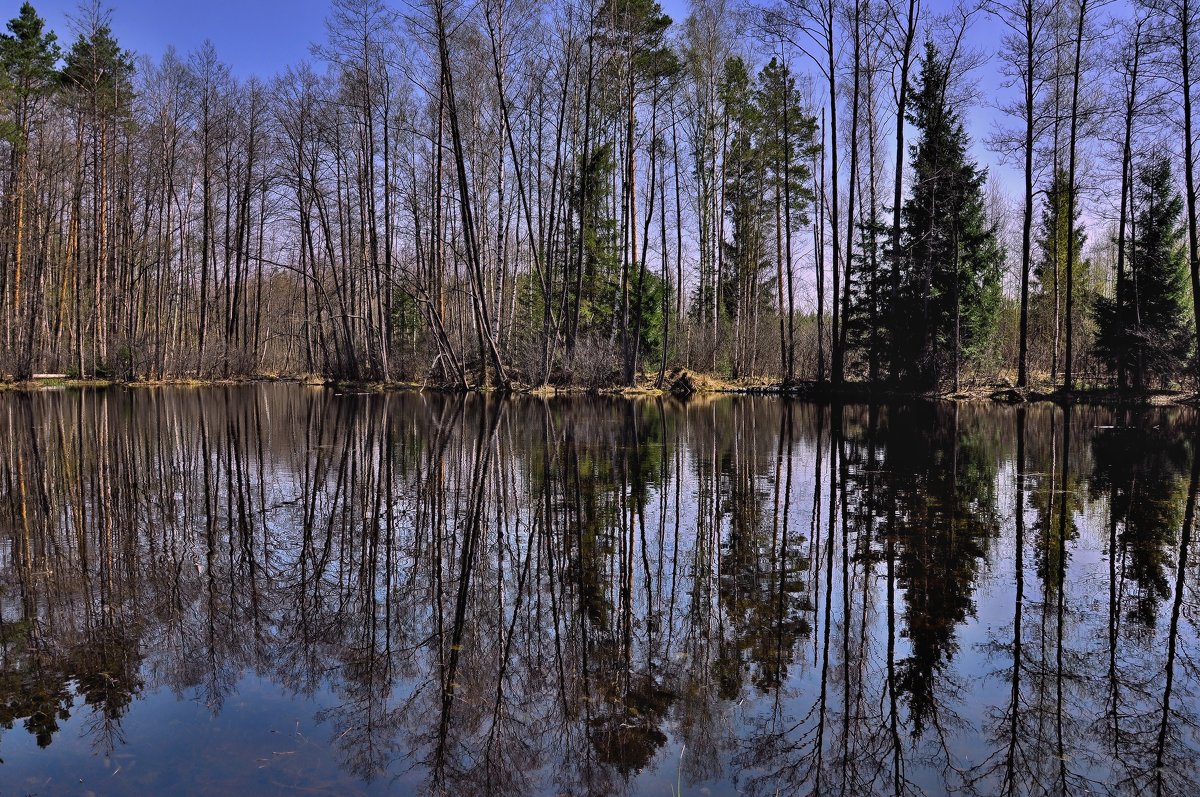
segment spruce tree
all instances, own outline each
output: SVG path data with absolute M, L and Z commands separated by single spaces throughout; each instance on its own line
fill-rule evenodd
M 612 312 L 618 301 L 617 293 L 620 279 L 620 258 L 617 220 L 612 217 L 612 201 L 611 194 L 615 167 L 612 144 L 607 142 L 591 149 L 585 162 L 580 156 L 579 169 L 580 177 L 569 197 L 571 209 L 582 237 L 583 257 L 579 294 L 579 331 L 585 334 L 608 333 L 615 324 Z
M 612 189 L 616 167 L 612 143 L 606 142 L 590 150 L 586 163 L 580 156 L 579 167 L 580 177 L 568 198 L 569 206 L 582 239 L 582 272 L 579 276 L 579 310 L 577 335 L 596 341 L 610 337 L 621 321 L 621 261 L 619 220 L 613 217 Z M 631 323 L 640 324 L 643 331 L 639 346 L 639 355 L 650 360 L 661 351 L 661 302 L 666 286 L 660 275 L 647 273 L 639 280 L 631 309 Z M 546 301 L 555 302 L 555 297 L 544 295 L 541 282 L 529 275 L 522 294 L 532 296 L 534 315 L 542 312 Z
M 1164 382 L 1185 368 L 1192 346 L 1192 323 L 1186 302 L 1188 290 L 1188 266 L 1184 245 L 1183 200 L 1173 185 L 1169 160 L 1158 156 L 1139 172 L 1140 192 L 1133 242 L 1119 306 L 1115 298 L 1097 299 L 1094 312 L 1098 328 L 1097 348 L 1102 357 L 1114 371 L 1123 359 L 1137 389 L 1145 389 L 1153 379 Z
M 1046 190 L 1037 242 L 1038 256 L 1033 268 L 1033 275 L 1037 285 L 1034 301 L 1034 312 L 1050 348 L 1052 382 L 1057 380 L 1066 322 L 1066 288 L 1068 268 L 1072 270 L 1073 283 L 1077 289 L 1086 285 L 1085 266 L 1081 254 L 1087 239 L 1081 220 L 1078 206 L 1069 212 L 1068 174 L 1064 169 L 1058 169 Z M 1073 229 L 1075 238 L 1074 246 L 1068 246 L 1068 237 Z M 1073 263 L 1068 266 L 1068 250 L 1072 250 Z
M 881 369 L 889 338 L 885 322 L 888 316 L 888 273 L 890 259 L 888 258 L 889 228 L 879 209 L 874 209 L 869 217 L 859 222 L 856 247 L 852 254 L 847 277 L 850 300 L 844 320 L 848 355 L 856 355 L 866 363 L 867 381 L 871 383 L 879 382 Z
M 918 388 L 935 388 L 948 374 L 957 377 L 960 360 L 975 360 L 985 349 L 995 329 L 1001 296 L 1000 275 L 1003 254 L 985 211 L 984 188 L 987 175 L 968 154 L 969 139 L 949 93 L 949 67 L 931 40 L 927 41 L 909 118 L 921 133 L 912 150 L 912 193 L 903 208 L 904 230 L 901 253 L 891 253 L 901 273 L 900 305 L 890 310 L 898 358 L 890 364 L 894 375 Z

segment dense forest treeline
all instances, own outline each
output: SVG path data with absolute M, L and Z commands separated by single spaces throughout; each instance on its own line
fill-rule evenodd
M 902 0 L 695 0 L 683 20 L 671 20 L 655 0 L 491 0 L 469 5 L 448 0 L 333 0 L 325 41 L 313 47 L 313 59 L 270 77 L 236 78 L 211 45 L 153 60 L 123 50 L 108 11 L 86 4 L 61 40 L 26 2 L 0 41 L 0 376 L 24 380 L 36 372 L 155 379 L 286 373 L 455 385 L 632 384 L 682 366 L 734 378 L 887 383 L 919 390 L 957 388 L 972 380 L 1072 387 L 1102 383 L 1140 389 L 1194 384 L 1200 281 L 1192 91 L 1198 11 L 1188 0 L 1148 0 L 1111 6 L 1091 0 L 989 0 L 973 6 Z M 978 162 L 964 120 L 988 112 L 1003 120 L 984 144 L 1022 176 L 1011 198 Z M 999 96 L 981 97 L 975 82 L 986 70 L 1004 77 Z M 981 26 L 1004 34 L 994 53 L 972 49 Z

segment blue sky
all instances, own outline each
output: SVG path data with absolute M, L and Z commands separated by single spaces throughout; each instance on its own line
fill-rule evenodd
M 310 55 L 311 44 L 325 40 L 324 22 L 331 5 L 330 0 L 198 0 L 192 3 L 175 0 L 112 0 L 106 4 L 112 14 L 112 26 L 117 39 L 126 49 L 157 59 L 171 44 L 184 56 L 210 38 L 219 56 L 240 77 L 255 75 L 267 78 Z M 994 63 L 986 65 L 976 77 L 981 83 L 981 103 L 967 112 L 968 130 L 973 139 L 974 154 L 1013 196 L 1019 191 L 1012 169 L 998 164 L 996 155 L 988 151 L 982 140 L 1000 115 L 992 108 L 999 85 Z M 31 0 L 36 8 L 58 36 L 65 49 L 74 38 L 69 18 L 78 14 L 79 0 Z M 990 55 L 998 43 L 994 40 L 999 28 L 993 20 L 978 18 L 971 37 L 973 46 Z M 688 14 L 689 0 L 660 0 L 665 11 L 679 24 Z M 9 0 L 9 12 L 2 15 L 6 20 L 16 15 L 19 0 Z M 946 0 L 932 4 L 933 11 Z
M 171 44 L 183 55 L 199 46 L 206 38 L 212 40 L 220 57 L 242 76 L 254 74 L 266 77 L 308 56 L 311 44 L 325 39 L 324 21 L 330 9 L 330 0 L 197 0 L 191 3 L 172 0 L 112 0 L 103 4 L 111 10 L 113 29 L 119 42 L 128 49 L 157 58 Z M 71 31 L 70 18 L 78 14 L 79 0 L 31 0 L 40 14 L 58 35 L 65 48 L 75 37 Z M 688 0 L 660 0 L 663 7 L 677 23 L 687 16 Z M 3 14 L 5 21 L 16 15 L 19 0 L 9 0 L 10 12 Z
M 175 0 L 115 0 L 107 4 L 112 12 L 112 26 L 117 39 L 127 49 L 156 58 L 171 44 L 184 55 L 201 45 L 206 38 L 212 40 L 220 57 L 242 77 L 254 74 L 267 77 L 308 56 L 310 43 L 324 38 L 324 20 L 329 8 L 329 0 L 205 0 L 194 2 L 179 2 Z M 40 14 L 57 34 L 65 49 L 74 38 L 69 18 L 78 14 L 78 0 L 31 0 Z M 11 0 L 11 12 L 4 14 L 6 20 L 14 16 L 20 4 Z

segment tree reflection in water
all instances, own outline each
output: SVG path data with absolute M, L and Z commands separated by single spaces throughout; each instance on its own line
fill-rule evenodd
M 0 395 L 0 727 L 0 766 L 36 774 L 59 738 L 82 736 L 98 756 L 138 754 L 147 741 L 125 729 L 153 699 L 198 700 L 207 716 L 247 716 L 250 676 L 290 694 L 322 737 L 292 774 L 319 790 L 332 769 L 339 788 L 373 792 L 539 794 L 667 793 L 678 781 L 686 792 L 777 794 L 920 794 L 1194 793 L 1197 784 L 1196 535 L 1199 418 L 1191 410 L 934 404 L 830 406 L 753 397 L 711 400 L 529 399 L 417 394 L 354 395 L 285 385 L 194 390 L 88 391 Z M 136 793 L 162 776 L 149 753 L 134 771 L 112 776 L 106 791 Z M 200 726 L 172 727 L 171 743 L 186 751 Z

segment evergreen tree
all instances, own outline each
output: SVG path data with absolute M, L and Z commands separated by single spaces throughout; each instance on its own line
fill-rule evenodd
M 1068 268 L 1068 251 L 1073 250 L 1072 275 L 1076 289 L 1084 288 L 1086 267 L 1081 254 L 1087 239 L 1080 217 L 1078 205 L 1069 213 L 1070 197 L 1067 172 L 1059 168 L 1046 191 L 1037 241 L 1037 259 L 1033 267 L 1033 275 L 1037 284 L 1033 304 L 1037 327 L 1042 330 L 1041 338 L 1050 345 L 1050 367 L 1052 380 L 1057 380 L 1062 344 L 1066 322 L 1066 288 Z M 1068 247 L 1068 236 L 1073 228 L 1075 237 L 1074 247 Z
M 890 365 L 900 379 L 920 388 L 936 387 L 948 371 L 957 379 L 959 360 L 976 358 L 986 347 L 996 326 L 1001 293 L 1000 272 L 1003 255 L 992 225 L 987 221 L 983 189 L 987 174 L 968 155 L 969 140 L 957 109 L 952 106 L 948 91 L 949 67 L 931 40 L 927 42 L 909 119 L 921 132 L 912 150 L 913 173 L 912 192 L 903 208 L 904 234 L 901 253 L 893 253 L 901 273 L 900 305 L 889 314 L 895 325 L 890 334 L 896 337 L 898 359 Z
M 859 354 L 866 360 L 868 382 L 876 382 L 880 379 L 882 359 L 887 346 L 888 335 L 886 326 L 889 277 L 888 270 L 892 259 L 888 257 L 889 225 L 876 208 L 869 217 L 859 222 L 856 248 L 852 255 L 847 276 L 850 301 L 843 322 L 846 334 L 848 355 Z
M 673 57 L 666 42 L 665 35 L 672 21 L 656 0 L 605 0 L 596 11 L 594 22 L 597 32 L 597 42 L 608 48 L 614 59 L 609 65 L 617 75 L 631 76 L 624 70 L 632 69 L 632 78 L 639 83 L 643 83 L 665 68 L 669 69 L 668 61 Z M 645 86 L 637 86 L 636 91 Z
M 65 83 L 73 88 L 93 109 L 93 113 L 124 117 L 129 114 L 133 97 L 132 92 L 133 63 L 131 54 L 121 48 L 105 19 L 93 20 L 90 30 L 80 34 L 66 55 L 62 77 Z
M 622 150 L 622 231 L 620 340 L 622 355 L 622 380 L 628 387 L 634 384 L 637 355 L 638 326 L 635 317 L 640 311 L 637 306 L 649 297 L 642 295 L 639 275 L 637 163 L 638 138 L 637 133 L 639 98 L 648 90 L 679 69 L 678 62 L 664 37 L 672 21 L 655 0 L 605 0 L 597 10 L 594 20 L 597 41 L 607 53 L 605 75 L 612 89 L 621 86 L 620 90 L 605 94 L 613 122 L 619 119 L 624 131 Z
M 56 66 L 61 54 L 55 33 L 45 30 L 45 23 L 29 2 L 22 5 L 18 15 L 7 23 L 8 34 L 0 34 L 0 88 L 10 118 L 3 120 L 3 135 L 15 145 L 14 153 L 23 147 L 28 137 L 30 122 L 29 117 L 35 103 L 52 94 L 57 77 Z
M 618 220 L 612 216 L 612 189 L 615 167 L 612 144 L 604 143 L 591 150 L 585 163 L 580 156 L 580 177 L 569 197 L 570 209 L 582 236 L 583 259 L 579 293 L 579 336 L 596 339 L 609 338 L 620 324 L 621 292 L 621 259 Z M 639 290 L 631 307 L 632 323 L 641 325 L 640 355 L 651 360 L 661 349 L 661 299 L 665 286 L 660 275 L 647 272 L 637 283 Z M 541 312 L 546 301 L 540 281 L 527 274 L 524 293 L 533 297 L 535 315 Z
M 79 126 L 80 163 L 88 163 L 86 178 L 82 170 L 76 197 L 82 197 L 84 184 L 91 188 L 89 229 L 86 235 L 87 247 L 80 247 L 78 268 L 82 271 L 85 259 L 90 267 L 92 292 L 91 355 L 93 373 L 104 373 L 111 366 L 108 346 L 111 328 L 114 324 L 113 312 L 119 300 L 114 283 L 117 269 L 111 212 L 117 198 L 117 140 L 122 132 L 127 132 L 133 105 L 132 79 L 134 70 L 131 55 L 122 49 L 114 37 L 106 15 L 95 9 L 82 23 L 85 28 L 67 53 L 62 77 Z M 85 374 L 83 328 L 82 322 L 76 328 L 79 372 Z M 75 295 L 78 312 L 82 313 L 82 290 L 76 290 Z M 203 278 L 201 284 L 201 308 L 205 307 Z M 203 351 L 203 331 L 199 345 Z
M 27 1 L 22 6 L 18 15 L 8 23 L 8 34 L 0 35 L 0 91 L 5 113 L 0 119 L 0 136 L 9 141 L 9 174 L 4 196 L 5 224 L 5 259 L 0 265 L 0 315 L 4 322 L 4 339 L 7 344 L 19 343 L 14 372 L 19 379 L 32 376 L 32 342 L 37 321 L 38 297 L 28 295 L 38 289 L 37 280 L 27 280 L 29 248 L 26 244 L 29 228 L 26 209 L 29 180 L 30 146 L 36 119 L 44 103 L 53 93 L 56 83 L 56 65 L 60 56 L 55 34 L 45 30 L 45 23 Z M 42 258 L 34 258 L 33 270 L 40 269 Z
M 796 87 L 794 77 L 786 64 L 773 57 L 759 74 L 756 101 L 760 131 L 759 149 L 765 170 L 766 186 L 770 190 L 774 216 L 776 283 L 779 317 L 782 375 L 789 381 L 795 377 L 794 351 L 795 345 L 795 284 L 791 242 L 794 230 L 810 225 L 809 210 L 815 197 L 811 187 L 812 177 L 810 165 L 819 150 L 816 117 L 806 112 L 803 97 Z
M 1106 297 L 1097 300 L 1095 310 L 1098 332 L 1097 349 L 1110 367 L 1116 370 L 1122 361 L 1133 375 L 1135 387 L 1142 390 L 1153 377 L 1164 381 L 1184 368 L 1192 347 L 1192 327 L 1186 302 L 1188 283 L 1187 259 L 1184 247 L 1183 200 L 1173 185 L 1169 161 L 1159 156 L 1140 170 L 1140 198 L 1125 284 L 1120 292 L 1121 301 Z
M 614 323 L 612 312 L 615 305 L 620 273 L 620 259 L 617 222 L 611 215 L 611 190 L 614 167 L 612 144 L 605 143 L 589 152 L 586 163 L 580 158 L 580 178 L 571 196 L 571 208 L 582 235 L 584 257 L 579 295 L 579 316 L 580 332 L 586 334 L 601 330 L 608 331 Z
M 723 315 L 733 321 L 733 344 L 731 371 L 735 377 L 742 374 L 746 341 L 754 334 L 746 334 L 766 298 L 764 275 L 770 264 L 766 243 L 770 212 L 767 196 L 761 113 L 751 89 L 751 76 L 744 61 L 739 56 L 727 60 L 721 91 L 729 132 L 725 162 L 725 209 L 732 234 L 731 240 L 723 240 L 725 266 L 720 287 L 721 310 Z
M 764 239 L 767 220 L 764 186 L 763 152 L 759 134 L 759 109 L 751 100 L 750 77 L 743 59 L 735 57 L 727 60 L 725 79 L 721 92 L 729 119 L 730 132 L 725 165 L 725 201 L 733 239 L 725 242 L 727 268 L 721 288 L 722 313 L 731 317 L 740 309 L 747 285 L 756 284 L 760 273 L 766 266 Z
M 759 73 L 755 97 L 762 155 L 769 172 L 768 184 L 772 190 L 789 193 L 793 216 L 792 223 L 799 228 L 805 228 L 811 223 L 808 214 L 814 198 L 811 169 L 812 157 L 820 151 L 817 117 L 807 111 L 803 95 L 796 85 L 795 77 L 789 68 L 773 57 Z

